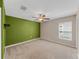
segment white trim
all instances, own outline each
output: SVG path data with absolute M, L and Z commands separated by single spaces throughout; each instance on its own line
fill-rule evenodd
M 14 46 L 22 44 L 27 43 L 40 39 L 41 38 L 37 38 L 33 39 L 26 41 L 14 44 L 6 46 L 5 48 L 13 47 Z
M 76 39 L 77 41 L 76 42 L 78 55 L 78 59 L 79 59 L 79 10 L 76 15 Z
M 78 49 L 78 17 L 77 19 L 78 16 L 76 14 L 76 46 Z
M 76 49 L 78 49 L 76 47 L 72 46 L 66 45 L 63 43 L 62 43 L 51 41 L 44 39 L 39 39 L 41 40 L 48 41 L 48 42 L 57 44 L 62 45 L 69 47 Z

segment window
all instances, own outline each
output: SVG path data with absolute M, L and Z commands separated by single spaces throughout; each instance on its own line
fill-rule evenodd
M 70 20 L 69 22 L 65 22 L 59 23 L 59 39 L 68 40 L 72 40 L 72 22 Z

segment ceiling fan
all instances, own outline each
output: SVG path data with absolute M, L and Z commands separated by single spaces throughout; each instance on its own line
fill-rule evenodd
M 39 14 L 38 17 L 31 17 L 41 22 L 43 22 L 51 19 L 49 18 L 45 15 L 43 14 Z

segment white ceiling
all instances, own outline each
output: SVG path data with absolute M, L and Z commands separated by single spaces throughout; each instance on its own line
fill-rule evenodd
M 25 19 L 33 20 L 32 16 L 35 16 L 39 14 L 40 13 L 46 14 L 48 18 L 49 16 L 51 19 L 61 17 L 72 15 L 76 13 L 78 9 L 79 5 L 79 0 L 4 0 L 5 9 L 6 11 L 6 15 L 11 16 L 17 17 Z M 26 10 L 22 10 L 21 7 L 22 6 L 26 7 Z

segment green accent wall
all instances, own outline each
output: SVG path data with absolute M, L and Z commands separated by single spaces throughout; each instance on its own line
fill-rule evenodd
M 3 1 L 4 0 L 0 0 L 0 7 L 2 7 Z
M 1 36 L 2 34 L 1 45 L 2 45 L 1 48 L 1 59 L 4 59 L 5 49 L 5 37 L 6 39 L 5 34 L 6 32 L 4 27 L 5 19 L 5 12 L 4 7 L 3 0 L 0 0 L 1 13 Z
M 6 16 L 5 20 L 6 18 L 6 24 L 10 24 L 10 26 L 9 27 L 5 27 L 6 31 L 6 45 L 10 45 L 14 44 L 25 41 L 30 40 L 35 38 L 39 38 L 40 36 L 40 23 L 32 21 L 30 21 L 23 19 L 12 17 L 10 16 Z

